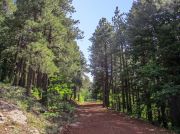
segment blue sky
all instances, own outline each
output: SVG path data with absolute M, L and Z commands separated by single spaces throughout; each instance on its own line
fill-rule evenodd
M 97 26 L 100 19 L 103 17 L 107 18 L 110 22 L 114 14 L 115 7 L 118 6 L 121 12 L 128 12 L 132 6 L 133 0 L 73 0 L 73 6 L 75 7 L 76 13 L 73 14 L 73 18 L 80 21 L 80 24 L 78 25 L 81 30 L 84 31 L 84 39 L 80 40 L 78 40 L 78 44 L 80 48 L 80 49 L 84 54 L 89 64 L 89 54 L 88 49 L 90 45 L 91 47 L 91 43 L 89 40 L 91 37 Z

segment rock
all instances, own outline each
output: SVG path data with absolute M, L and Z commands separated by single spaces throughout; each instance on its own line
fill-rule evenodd
M 8 126 L 9 129 L 15 129 L 15 126 Z
M 35 128 L 30 128 L 29 132 L 30 130 L 30 134 L 40 134 L 40 132 Z
M 16 105 L 8 103 L 9 102 L 1 101 L 0 99 L 0 110 L 4 112 L 2 113 L 4 114 L 0 113 L 0 123 L 4 123 L 5 119 L 6 121 L 6 117 L 7 117 L 14 122 L 24 125 L 27 124 L 27 118 L 22 111 L 19 110 Z M 7 116 L 5 117 L 3 115 L 3 114 Z
M 0 124 L 2 124 L 6 122 L 7 120 L 7 119 L 1 112 L 0 115 Z
M 62 133 L 64 128 L 62 127 L 64 126 L 61 126 L 58 131 L 60 134 Z
M 4 116 L 2 115 L 4 114 L 0 113 L 0 118 Z
M 1 89 L 0 90 L 0 98 L 2 98 L 5 93 L 5 90 Z
M 13 110 L 9 112 L 7 112 L 7 116 L 15 122 L 23 125 L 27 124 L 27 118 L 23 113 L 22 111 L 15 109 L 17 110 Z
M 4 111 L 8 111 L 16 109 L 18 109 L 14 104 L 10 104 L 4 101 L 0 101 L 0 110 Z

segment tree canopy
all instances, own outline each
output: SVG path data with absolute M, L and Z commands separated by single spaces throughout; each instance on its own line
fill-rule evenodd
M 102 99 L 105 107 L 110 107 L 116 110 L 131 114 L 137 117 L 146 119 L 153 123 L 159 124 L 165 127 L 180 126 L 180 108 L 179 97 L 180 91 L 179 84 L 180 72 L 179 68 L 180 64 L 179 33 L 179 10 L 178 8 L 179 4 L 177 0 L 172 1 L 168 0 L 164 1 L 153 0 L 155 1 L 143 0 L 138 0 L 133 2 L 131 10 L 127 13 L 121 13 L 117 6 L 114 17 L 112 18 L 112 22 L 107 22 L 106 18 L 101 19 L 91 39 L 92 45 L 90 48 L 91 55 L 90 59 L 91 63 L 91 72 L 94 76 L 93 90 L 95 99 L 96 98 Z

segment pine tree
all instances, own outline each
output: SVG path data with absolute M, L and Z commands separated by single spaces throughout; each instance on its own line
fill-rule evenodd
M 81 58 L 81 54 L 76 42 L 75 39 L 82 38 L 82 32 L 74 25 L 79 22 L 68 16 L 75 11 L 72 5 L 72 1 L 60 0 L 53 1 L 47 0 L 17 0 L 14 4 L 8 0 L 1 3 L 2 7 L 1 15 L 2 19 L 1 20 L 2 31 L 0 31 L 4 37 L 0 41 L 2 45 L 0 49 L 2 58 L 0 58 L 2 63 L 0 69 L 1 81 L 7 79 L 15 85 L 24 87 L 28 90 L 26 92 L 28 96 L 32 96 L 31 95 L 32 88 L 36 87 L 42 89 L 42 95 L 41 100 L 44 105 L 48 106 L 48 88 L 51 83 L 51 78 L 61 79 L 63 77 L 64 79 L 62 83 L 68 83 L 70 89 L 74 77 L 82 77 L 78 73 L 82 71 Z
M 100 78 L 102 81 L 101 88 L 103 91 L 103 105 L 107 107 L 109 107 L 109 92 L 110 94 L 109 82 L 110 78 L 109 77 L 109 58 L 111 45 L 112 27 L 110 23 L 104 18 L 103 18 L 99 21 L 99 25 L 98 25 L 96 30 L 91 39 L 90 39 L 93 44 L 91 48 L 92 57 L 91 62 L 92 64 L 93 74 L 96 75 L 100 74 Z

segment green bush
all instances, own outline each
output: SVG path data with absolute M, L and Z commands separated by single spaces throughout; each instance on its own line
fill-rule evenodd
M 32 88 L 32 91 L 31 92 L 33 97 L 37 99 L 38 100 L 40 100 L 41 99 L 42 93 L 41 89 L 37 88 Z

